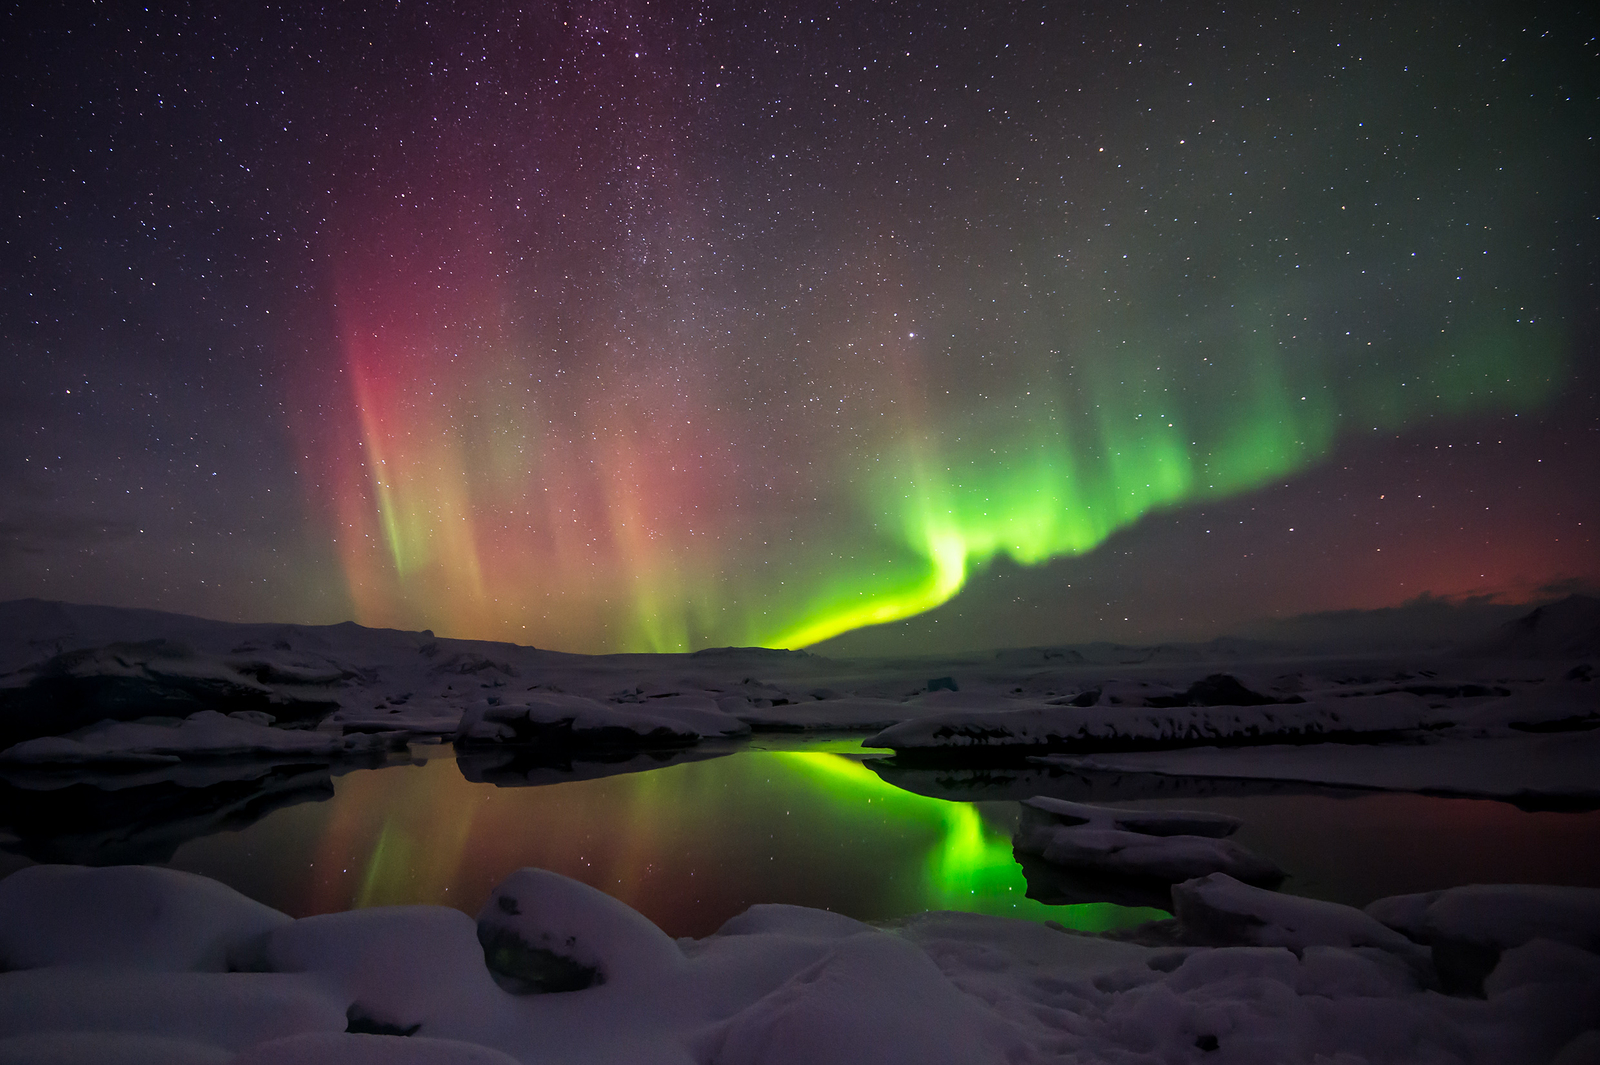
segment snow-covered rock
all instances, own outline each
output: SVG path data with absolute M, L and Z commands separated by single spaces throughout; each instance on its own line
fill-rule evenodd
M 643 915 L 597 889 L 543 869 L 521 869 L 498 884 L 478 915 L 477 936 L 501 985 L 521 993 L 579 990 L 601 984 L 635 985 L 668 977 L 683 965 L 683 954 L 676 943 Z

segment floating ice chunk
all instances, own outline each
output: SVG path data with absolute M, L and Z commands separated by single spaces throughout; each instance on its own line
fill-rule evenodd
M 252 965 L 268 933 L 292 923 L 290 917 L 250 899 L 219 882 L 193 874 L 152 866 L 94 868 L 54 865 L 24 867 L 0 882 L 0 969 L 20 970 L 64 965 L 117 967 L 150 970 L 220 971 Z
M 754 706 L 739 696 L 736 702 L 725 697 L 727 704 L 722 707 L 755 729 L 773 731 L 827 730 L 856 731 L 885 728 L 909 718 L 914 712 L 910 704 L 903 704 L 891 700 L 835 696 L 825 700 L 809 700 L 770 706 Z
M 0 1039 L 0 1065 L 166 1065 L 230 1065 L 236 1058 L 231 1052 L 210 1044 L 132 1032 L 66 1032 L 54 1031 Z
M 1252 944 L 1262 946 L 1282 946 L 1296 951 L 1310 946 L 1375 947 L 1406 956 L 1420 955 L 1420 949 L 1407 938 L 1358 909 L 1326 901 L 1286 895 L 1245 884 L 1222 872 L 1172 886 L 1174 913 L 1185 930 L 1197 939 L 1222 944 Z
M 275 929 L 265 941 L 264 960 L 271 971 L 317 973 L 335 980 L 347 1003 L 347 1017 L 352 1025 L 365 1024 L 372 1030 L 412 1031 L 422 1035 L 458 1035 L 466 1028 L 484 1023 L 482 1004 L 503 997 L 490 976 L 472 919 L 457 910 L 439 906 L 400 906 L 371 908 L 309 917 Z
M 666 700 L 622 704 L 562 693 L 539 693 L 515 702 L 476 701 L 462 716 L 457 738 L 469 742 L 536 742 L 558 746 L 595 747 L 681 746 L 694 744 L 704 737 L 741 735 L 751 731 L 748 725 L 718 709 L 709 698 L 675 705 Z
M 279 729 L 209 710 L 193 713 L 175 725 L 140 722 L 102 722 L 62 737 L 43 737 L 18 743 L 0 754 L 0 761 L 37 765 L 137 761 L 155 757 L 205 756 L 212 757 L 268 752 L 272 753 L 323 756 L 342 753 L 352 745 L 339 732 Z M 355 737 L 362 745 L 370 741 Z
M 244 1051 L 232 1060 L 232 1065 L 519 1065 L 517 1060 L 497 1050 L 473 1043 L 432 1038 L 340 1033 L 318 1033 L 301 1035 L 259 1044 Z
M 1120 876 L 1145 877 L 1173 883 L 1219 871 L 1249 883 L 1277 882 L 1283 878 L 1283 871 L 1273 863 L 1228 840 L 1191 836 L 1156 837 L 1118 830 L 1049 825 L 1024 827 L 1014 839 L 1018 851 L 1037 854 L 1051 864 Z
M 601 983 L 636 985 L 669 978 L 685 961 L 678 944 L 638 911 L 592 887 L 547 870 L 527 868 L 512 873 L 493 890 L 478 916 L 477 933 L 490 966 L 505 988 L 523 993 L 581 990 Z
M 1057 822 L 1066 825 L 1076 824 L 1104 828 L 1113 828 L 1155 836 L 1187 835 L 1220 838 L 1232 835 L 1243 823 L 1242 819 L 1230 815 L 1210 812 L 1169 810 L 1138 810 L 1091 805 L 1045 796 L 1037 796 L 1023 801 L 1024 806 L 1052 815 Z
M 1193 812 L 1120 810 L 1037 796 L 1023 803 L 1023 817 L 1013 841 L 1018 852 L 1037 855 L 1051 864 L 1113 876 L 1145 878 L 1174 883 L 1220 871 L 1249 883 L 1276 883 L 1284 877 L 1283 871 L 1270 861 L 1229 840 L 1218 838 L 1234 831 L 1240 823 L 1237 818 Z

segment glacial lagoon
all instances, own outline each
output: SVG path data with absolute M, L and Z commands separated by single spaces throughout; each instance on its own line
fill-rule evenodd
M 673 935 L 704 936 L 754 903 L 785 903 L 824 908 L 873 922 L 939 909 L 967 910 L 1101 932 L 1165 916 L 1163 911 L 1091 885 L 1062 885 L 1019 863 L 1011 847 L 1021 799 L 1037 794 L 1135 807 L 1202 809 L 1243 818 L 1236 840 L 1288 870 L 1285 891 L 1357 905 L 1382 896 L 1470 883 L 1519 882 L 1600 886 L 1600 812 L 1577 810 L 1523 810 L 1505 802 L 1283 784 L 1190 780 L 1146 774 L 1076 774 L 1045 767 L 974 769 L 908 768 L 861 749 L 858 737 L 760 736 L 721 748 L 635 757 L 622 763 L 520 764 L 513 753 L 456 752 L 449 744 L 422 744 L 367 765 L 221 764 L 148 774 L 7 778 L 0 789 L 0 875 L 35 861 L 162 864 L 211 876 L 295 917 L 377 904 L 446 904 L 474 914 L 494 884 L 519 866 L 544 867 L 592 884 L 639 910 Z

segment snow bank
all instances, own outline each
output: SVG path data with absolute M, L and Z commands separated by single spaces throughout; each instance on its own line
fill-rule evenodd
M 794 702 L 779 706 L 757 706 L 740 697 L 737 702 L 721 702 L 722 708 L 756 730 L 777 731 L 822 730 L 857 731 L 881 730 L 913 716 L 915 710 L 909 705 L 882 699 L 844 697 Z
M 605 702 L 583 696 L 558 693 L 541 693 L 504 700 L 493 697 L 477 700 L 463 713 L 456 737 L 463 744 L 513 742 L 582 749 L 599 747 L 688 746 L 704 738 L 741 735 L 750 732 L 750 726 L 716 708 L 713 700 L 665 699 L 642 703 Z
M 1600 952 L 1600 889 L 1539 885 L 1473 885 L 1381 899 L 1366 907 L 1367 914 L 1421 943 L 1431 943 L 1446 940 L 1490 946 L 1502 950 L 1541 938 L 1565 943 L 1593 952 Z
M 1181 750 L 1102 753 L 1084 756 L 1057 755 L 1041 757 L 1040 762 L 1074 769 L 1243 779 L 1286 780 L 1402 791 L 1544 800 L 1592 799 L 1600 795 L 1600 731 L 1543 735 L 1520 735 L 1483 738 L 1443 737 L 1424 743 L 1379 746 L 1331 743 L 1230 748 L 1205 747 Z
M 268 933 L 291 923 L 289 918 L 209 878 L 158 867 L 134 866 L 103 868 L 37 864 L 18 871 L 0 882 L 0 913 L 11 916 L 0 924 L 0 969 L 15 971 L 65 965 L 91 965 L 159 971 L 222 971 L 251 965 Z
M 0 1065 L 191 1065 L 228 1065 L 236 1059 L 231 1052 L 209 1044 L 126 1031 L 108 1032 L 45 1032 L 0 1039 Z
M 1244 943 L 1301 950 L 1315 945 L 1346 948 L 1373 947 L 1405 956 L 1416 956 L 1420 949 L 1408 938 L 1360 910 L 1330 902 L 1282 894 L 1246 884 L 1224 873 L 1216 873 L 1173 886 L 1173 913 L 1185 930 L 1199 940 L 1225 944 Z
M 0 762 L 25 765 L 61 765 L 176 762 L 182 757 L 218 757 L 269 753 L 305 756 L 328 756 L 384 748 L 404 739 L 404 732 L 345 735 L 339 732 L 279 729 L 268 726 L 247 712 L 227 715 L 203 709 L 174 724 L 108 721 L 81 729 L 68 736 L 42 737 L 21 742 L 0 753 Z
M 994 711 L 976 710 L 934 714 L 894 725 L 865 740 L 862 746 L 892 748 L 899 754 L 938 751 L 1010 750 L 1014 751 L 1087 750 L 1228 743 L 1257 743 L 1289 739 L 1308 740 L 1367 734 L 1388 735 L 1435 726 L 1448 720 L 1419 696 L 1399 691 L 1375 696 L 1325 699 L 1290 705 L 1137 707 L 1097 706 L 1047 706 Z
M 699 1058 L 723 1065 L 793 1065 L 868 1060 L 885 1065 L 969 1065 L 974 1062 L 1003 1061 L 1025 1052 L 1023 1036 L 977 1000 L 960 992 L 921 949 L 892 936 L 867 932 L 842 939 L 822 958 L 732 1017 L 708 1029 L 695 1040 Z
M 230 1059 L 232 1065 L 519 1065 L 518 1060 L 499 1051 L 474 1043 L 425 1037 L 402 1037 L 386 1035 L 339 1033 L 300 1034 L 259 1044 Z
M 1037 855 L 1051 864 L 1108 875 L 1159 880 L 1169 884 L 1221 871 L 1249 883 L 1278 883 L 1286 875 L 1277 865 L 1222 837 L 1234 831 L 1240 823 L 1236 818 L 1205 813 L 1119 810 L 1042 797 L 1026 800 L 1014 844 L 1018 852 Z
M 520 870 L 491 894 L 479 926 L 456 910 L 399 906 L 290 921 L 195 877 L 158 869 L 21 872 L 0 884 L 0 930 L 34 929 L 33 957 L 49 966 L 0 973 L 0 1062 L 211 1063 L 462 1065 L 559 1062 L 565 1065 L 769 1065 L 885 1063 L 1159 1062 L 1410 1063 L 1493 1065 L 1579 1060 L 1595 1043 L 1584 1030 L 1600 1012 L 1600 955 L 1541 937 L 1506 950 L 1478 999 L 1433 992 L 1422 948 L 1358 910 L 1260 891 L 1218 875 L 1180 885 L 1180 918 L 1222 929 L 1252 945 L 1148 947 L 975 914 L 924 914 L 877 929 L 838 915 L 791 906 L 756 906 L 704 940 L 673 942 L 636 912 L 590 888 L 541 870 Z M 499 987 L 489 972 L 497 942 L 507 937 L 605 977 L 571 990 Z M 255 972 L 169 971 L 204 964 L 243 942 L 256 941 Z M 1475 895 L 1475 920 L 1494 925 L 1497 907 L 1511 923 L 1526 901 Z M 1426 913 L 1443 895 L 1425 904 L 1390 900 L 1395 912 Z M 72 926 L 72 914 L 95 928 L 94 935 Z

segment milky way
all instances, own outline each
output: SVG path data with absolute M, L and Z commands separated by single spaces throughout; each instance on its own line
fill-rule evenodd
M 259 329 L 301 526 L 311 554 L 330 551 L 357 620 L 590 651 L 752 644 L 798 647 L 940 607 L 980 573 L 1085 555 L 1132 526 L 1316 475 L 1379 441 L 1415 442 L 1417 432 L 1477 434 L 1550 411 L 1592 425 L 1590 334 L 1596 107 L 1593 34 L 1555 9 L 1393 7 L 1308 11 L 1017 4 L 998 8 L 558 4 L 532 11 L 401 7 L 204 26 L 151 17 L 130 85 L 104 90 L 130 125 L 152 134 L 163 106 L 211 116 L 204 136 L 160 125 L 186 163 L 151 163 L 191 209 L 206 192 L 260 224 L 221 240 L 231 276 L 226 309 Z M 1363 605 L 1430 593 L 1500 592 L 1477 553 L 1463 553 L 1436 577 L 1367 594 Z M 1596 576 L 1593 545 L 1553 559 L 1530 539 L 1510 549 L 1533 582 Z M 40 169 L 39 196 L 70 185 L 59 162 Z M 205 143 L 210 134 L 236 147 L 230 171 Z M 234 610 L 286 601 L 234 590 Z M 1352 508 L 1358 524 L 1383 492 Z

